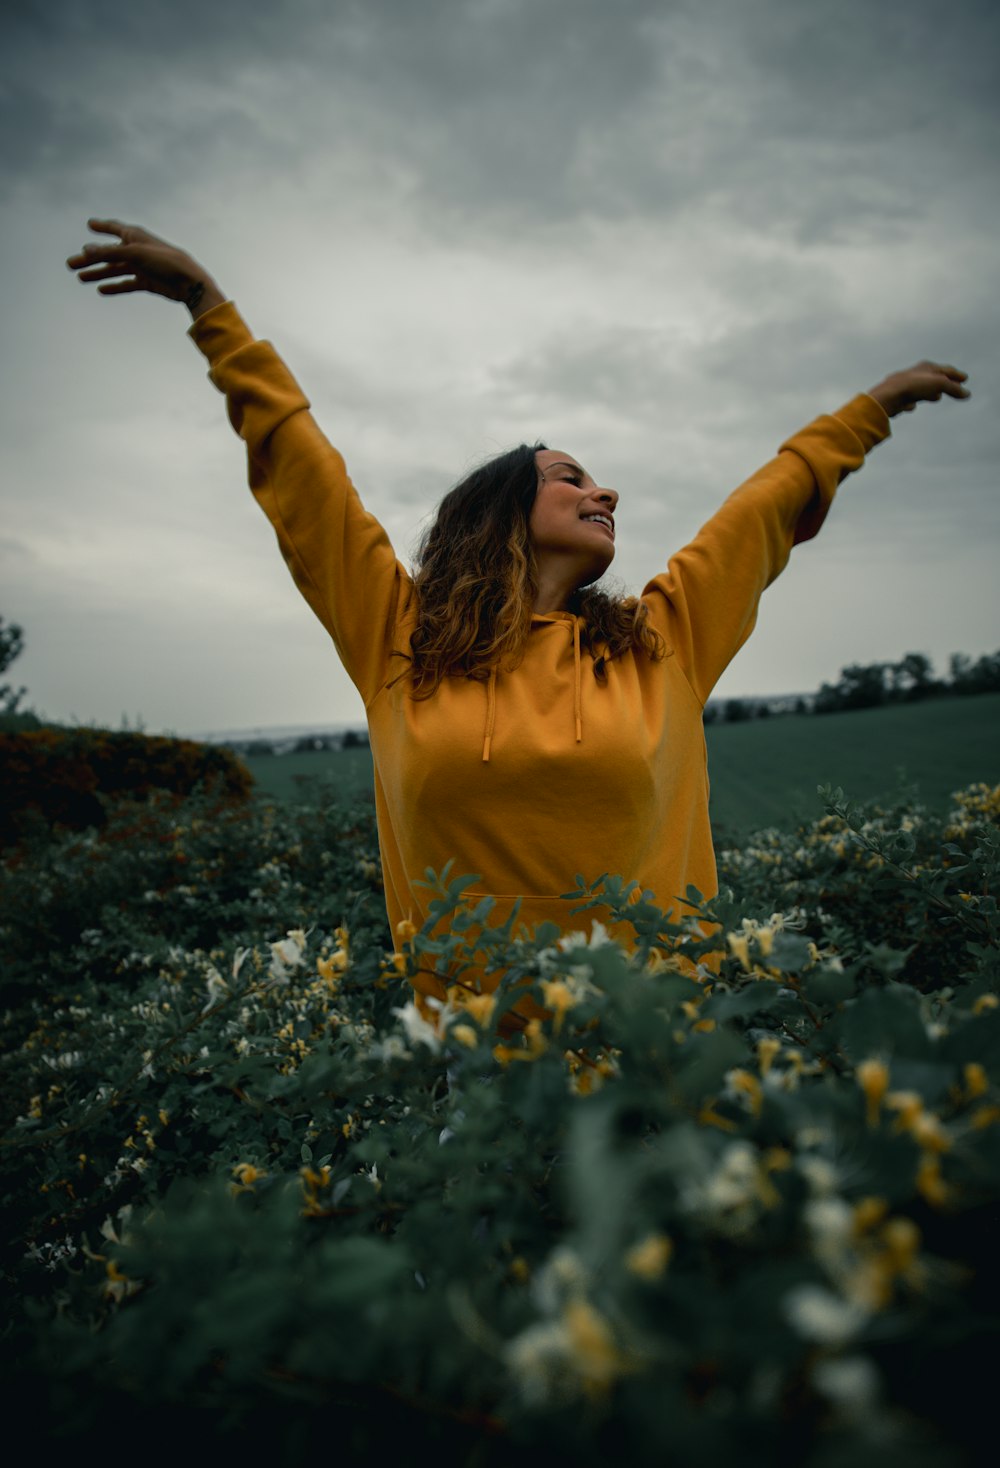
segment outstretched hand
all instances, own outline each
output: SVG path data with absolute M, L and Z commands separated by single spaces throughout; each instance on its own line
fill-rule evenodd
M 118 236 L 117 241 L 90 242 L 79 253 L 68 258 L 66 264 L 85 282 L 100 282 L 98 292 L 106 296 L 142 291 L 187 304 L 193 316 L 197 316 L 226 299 L 207 271 L 187 253 L 139 226 L 112 220 L 90 219 L 87 224 L 93 231 Z
M 912 412 L 919 402 L 940 400 L 943 395 L 963 400 L 971 394 L 962 384 L 967 380 L 967 374 L 954 367 L 925 360 L 911 367 L 891 374 L 867 394 L 880 403 L 890 418 L 901 412 Z

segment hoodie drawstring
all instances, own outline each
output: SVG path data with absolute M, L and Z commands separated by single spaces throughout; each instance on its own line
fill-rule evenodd
M 487 710 L 482 760 L 489 763 L 490 755 L 490 748 L 495 725 L 496 697 L 496 667 L 491 669 L 487 687 Z
M 581 674 L 580 627 L 579 619 L 574 615 L 573 622 L 574 660 L 574 678 L 575 686 L 574 691 L 575 737 L 577 743 L 582 742 L 582 697 Z

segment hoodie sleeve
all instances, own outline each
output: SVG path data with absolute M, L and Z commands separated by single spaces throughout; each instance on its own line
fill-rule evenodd
M 842 479 L 862 465 L 867 452 L 889 435 L 889 420 L 881 406 L 868 394 L 860 394 L 832 415 L 823 415 L 783 444 L 776 457 L 733 493 L 686 547 L 671 558 L 666 571 L 649 581 L 642 594 L 655 624 L 662 630 L 702 705 L 730 661 L 753 630 L 762 593 L 785 567 L 793 546 L 817 535 Z
M 411 584 L 380 523 L 364 509 L 339 454 L 324 437 L 309 411 L 310 403 L 269 342 L 255 340 L 231 301 L 212 308 L 193 323 L 188 333 L 209 362 L 209 378 L 226 397 L 230 422 L 247 445 L 249 485 L 275 530 L 282 554 L 300 591 L 331 636 L 346 669 L 368 706 L 386 679 L 394 626 Z

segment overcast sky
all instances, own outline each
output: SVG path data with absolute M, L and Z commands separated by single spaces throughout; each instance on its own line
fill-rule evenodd
M 948 653 L 1000 647 L 998 428 L 1000 257 L 1000 7 L 988 0 L 376 0 L 51 1 L 5 13 L 0 77 L 3 315 L 1 615 L 24 626 L 27 649 L 9 674 L 48 717 L 183 732 L 361 720 L 363 706 L 283 565 L 269 526 L 246 490 L 244 458 L 179 307 L 142 295 L 103 299 L 64 268 L 93 215 L 140 223 L 193 252 L 292 366 L 365 499 L 406 561 L 436 501 L 475 461 L 524 439 L 568 450 L 621 496 L 615 578 L 634 592 L 796 428 L 924 356 L 968 370 L 973 399 L 925 406 L 894 421 L 894 435 L 842 489 L 828 523 L 765 596 L 757 631 L 718 685 L 719 696 L 812 690 L 846 664 L 926 651 L 944 672 Z

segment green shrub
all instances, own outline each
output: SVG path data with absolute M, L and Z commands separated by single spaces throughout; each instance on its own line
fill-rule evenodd
M 429 1449 L 452 1463 L 807 1464 L 951 1464 L 980 1444 L 992 1423 L 992 1401 L 978 1386 L 997 1339 L 995 1217 L 1000 1195 L 1000 989 L 996 906 L 999 791 L 967 791 L 946 828 L 912 812 L 857 812 L 829 793 L 827 816 L 780 842 L 776 832 L 722 858 L 723 894 L 675 925 L 618 877 L 579 885 L 566 907 L 604 904 L 633 927 L 633 948 L 544 925 L 528 938 L 462 902 L 469 878 L 432 873 L 429 923 L 388 942 L 370 807 L 247 808 L 214 817 L 204 799 L 178 814 L 154 803 L 124 844 L 114 827 L 36 844 L 0 888 L 0 939 L 20 956 L 20 996 L 5 1016 L 4 1271 L 13 1309 L 4 1370 L 10 1387 L 52 1440 L 144 1431 L 157 1408 L 157 1441 L 175 1453 L 251 1446 L 290 1462 L 320 1452 L 352 1463 Z M 419 1012 L 407 980 L 419 967 L 504 969 L 495 998 L 453 983 L 446 1007 Z M 73 916 L 60 954 L 22 912 L 29 878 Z M 499 1022 L 527 985 L 549 1014 L 511 1037 Z M 75 873 L 96 895 L 86 930 L 69 892 Z
M 0 734 L 0 772 L 5 797 L 0 818 L 0 843 L 9 843 L 22 835 L 33 819 L 80 829 L 104 824 L 106 797 L 144 798 L 154 790 L 187 796 L 200 784 L 227 798 L 245 799 L 253 783 L 248 770 L 227 748 L 130 731 L 115 732 L 85 727 L 67 729 L 45 727 Z

